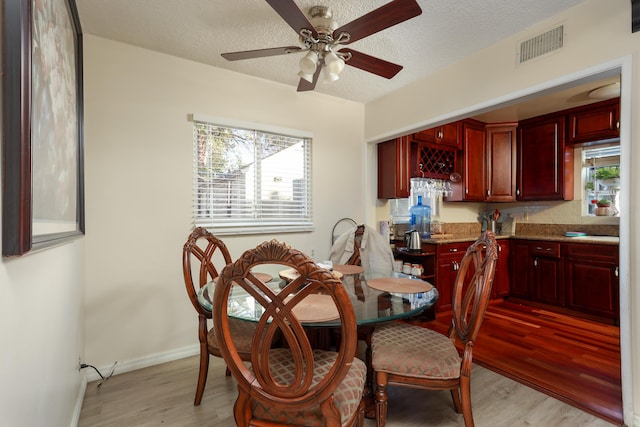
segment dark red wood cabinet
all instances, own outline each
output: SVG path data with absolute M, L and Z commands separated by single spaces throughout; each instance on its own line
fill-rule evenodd
M 613 99 L 599 102 L 585 106 L 572 109 L 567 112 L 567 144 L 573 144 L 588 143 L 592 142 L 619 138 L 620 116 L 620 98 L 618 97 Z
M 486 178 L 487 192 L 485 200 L 489 202 L 507 202 L 516 200 L 516 145 L 517 123 L 503 123 L 501 124 L 490 124 L 486 125 Z
M 437 144 L 442 144 L 454 147 L 455 148 L 460 148 L 459 129 L 459 122 L 454 122 L 417 132 L 413 134 L 414 140 L 419 141 Z
M 436 288 L 438 289 L 439 295 L 436 305 L 436 312 L 447 311 L 452 309 L 452 291 L 460 266 L 463 257 L 467 249 L 473 242 L 463 242 L 461 243 L 454 243 L 437 245 L 436 272 Z
M 410 178 L 411 174 L 410 169 L 411 162 L 410 158 L 411 150 L 410 136 L 404 136 L 391 140 L 377 144 L 378 178 L 378 198 L 384 199 L 395 198 L 407 198 L 410 194 Z
M 565 143 L 565 116 L 560 114 L 551 114 L 520 122 L 518 130 L 517 153 L 518 160 L 517 183 L 517 199 L 522 201 L 545 200 L 573 200 L 573 147 L 568 147 Z
M 496 266 L 493 285 L 491 295 L 492 300 L 506 297 L 510 294 L 510 271 L 509 267 L 510 249 L 510 241 L 505 239 L 506 240 L 498 240 L 498 258 Z
M 617 246 L 605 245 L 571 244 L 565 246 L 564 269 L 564 280 L 566 288 L 566 306 L 571 309 L 590 314 L 602 316 L 613 319 L 616 323 L 619 319 L 619 251 Z

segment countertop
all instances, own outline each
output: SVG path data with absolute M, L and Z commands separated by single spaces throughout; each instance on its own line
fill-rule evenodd
M 619 245 L 619 236 L 589 236 L 571 237 L 552 235 L 495 235 L 497 240 L 507 239 L 514 240 L 530 240 L 551 241 L 565 243 L 585 243 L 611 245 Z M 473 236 L 455 235 L 452 237 L 431 239 L 422 239 L 423 243 L 440 245 L 441 244 L 472 242 L 476 240 L 478 236 Z

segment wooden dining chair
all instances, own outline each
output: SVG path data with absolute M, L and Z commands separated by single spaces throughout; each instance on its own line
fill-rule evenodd
M 234 415 L 237 426 L 274 426 L 281 425 L 328 426 L 363 426 L 364 420 L 362 397 L 366 374 L 366 365 L 356 357 L 356 319 L 349 297 L 341 282 L 330 271 L 321 268 L 301 252 L 273 239 L 247 251 L 233 263 L 224 268 L 217 284 L 213 300 L 214 326 L 221 345 L 222 354 L 238 385 L 238 396 L 234 406 Z M 230 292 L 240 286 L 251 296 L 257 307 L 262 306 L 264 311 L 259 320 L 252 343 L 250 364 L 245 364 L 230 329 L 231 319 L 227 312 Z M 340 319 L 342 341 L 338 351 L 313 350 L 301 321 L 313 322 L 316 314 L 326 320 L 330 318 Z M 254 266 L 265 265 L 283 265 L 297 270 L 299 275 L 280 289 L 274 290 L 256 278 L 251 271 Z M 271 344 L 277 334 L 281 335 L 282 346 L 272 349 Z M 304 309 L 310 298 L 315 301 L 315 306 Z
M 205 285 L 218 277 L 221 270 L 232 261 L 230 254 L 224 242 L 202 227 L 197 227 L 189 236 L 183 247 L 183 269 L 184 281 L 189 298 L 198 315 L 198 335 L 200 346 L 200 356 L 199 371 L 194 405 L 200 405 L 206 383 L 209 363 L 209 355 L 222 357 L 214 327 L 209 329 L 207 320 L 212 318 L 212 312 L 202 307 L 198 300 L 198 294 Z M 249 360 L 250 339 L 254 336 L 255 323 L 236 320 L 230 322 L 230 329 L 239 349 L 241 357 L 245 360 Z M 231 372 L 227 370 L 227 376 Z
M 375 394 L 377 427 L 385 426 L 388 399 L 387 388 L 388 384 L 436 390 L 450 389 L 456 412 L 462 412 L 466 427 L 474 427 L 470 390 L 470 381 L 472 366 L 473 346 L 485 314 L 490 295 L 498 253 L 497 245 L 493 233 L 487 230 L 467 250 L 461 262 L 453 290 L 453 316 L 451 325 L 447 336 L 419 326 L 393 322 L 376 327 L 372 337 L 373 367 L 375 372 L 376 390 Z M 456 342 L 462 346 L 462 355 L 457 351 Z

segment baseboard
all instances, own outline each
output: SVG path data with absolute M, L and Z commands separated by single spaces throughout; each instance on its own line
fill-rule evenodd
M 71 422 L 70 427 L 77 427 L 79 420 L 82 407 L 87 384 L 87 376 L 85 372 L 80 371 L 81 376 L 81 380 L 80 387 L 76 400 Z
M 116 375 L 144 368 L 188 357 L 199 354 L 199 345 L 194 345 L 162 353 L 154 354 L 140 358 L 126 361 L 117 361 L 113 375 Z M 92 369 L 86 369 L 86 381 L 89 382 L 101 379 L 98 373 Z M 114 364 L 102 366 L 97 368 L 103 375 L 107 375 Z

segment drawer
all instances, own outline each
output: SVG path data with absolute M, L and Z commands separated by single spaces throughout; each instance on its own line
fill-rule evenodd
M 546 242 L 540 241 L 540 242 L 529 243 L 529 251 L 532 256 L 539 256 L 553 258 L 560 258 L 560 243 L 554 242 Z
M 619 259 L 619 246 L 617 245 L 589 244 L 583 243 L 565 243 L 563 249 L 563 253 L 565 257 L 573 259 L 594 260 L 613 263 L 617 264 Z
M 459 243 L 451 243 L 440 245 L 438 245 L 437 253 L 439 257 L 450 255 L 456 255 L 465 253 L 467 249 L 474 242 L 461 242 Z

